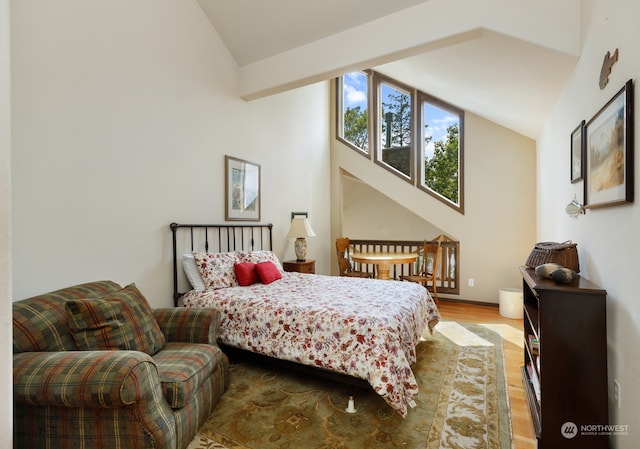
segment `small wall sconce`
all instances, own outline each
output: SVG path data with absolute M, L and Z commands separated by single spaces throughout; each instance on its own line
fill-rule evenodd
M 579 216 L 580 214 L 584 214 L 585 212 L 584 206 L 581 204 L 574 198 L 570 203 L 566 206 L 565 211 L 569 216 L 575 218 Z
M 304 212 L 292 212 L 291 217 L 292 217 L 291 224 L 287 237 L 290 238 L 296 238 L 294 245 L 295 252 L 297 261 L 301 262 L 306 260 L 306 254 L 307 246 L 306 237 L 311 237 L 316 236 L 315 232 L 312 229 L 308 220 L 308 213 Z

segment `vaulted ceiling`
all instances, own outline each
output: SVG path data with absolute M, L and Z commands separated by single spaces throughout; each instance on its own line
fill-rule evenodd
M 580 54 L 582 29 L 582 0 L 410 0 L 197 0 L 238 65 L 238 83 L 241 95 L 249 100 L 334 77 L 351 70 L 372 68 L 471 112 L 535 139 L 574 68 Z

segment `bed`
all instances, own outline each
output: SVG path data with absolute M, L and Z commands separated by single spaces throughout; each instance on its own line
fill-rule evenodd
M 173 237 L 174 299 L 185 307 L 217 307 L 222 313 L 219 340 L 223 347 L 234 348 L 330 373 L 364 381 L 404 418 L 407 414 L 419 389 L 411 368 L 416 359 L 415 348 L 425 330 L 432 331 L 441 317 L 427 289 L 416 283 L 285 272 L 272 250 L 271 225 L 180 225 L 175 223 L 171 225 Z M 269 276 L 246 280 L 245 271 L 253 266 L 255 271 L 267 271 Z M 184 293 L 179 292 L 182 270 L 189 280 Z M 186 237 L 177 235 L 182 228 Z

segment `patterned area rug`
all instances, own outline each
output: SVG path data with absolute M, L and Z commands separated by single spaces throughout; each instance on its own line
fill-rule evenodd
M 188 449 L 269 449 L 292 448 L 331 449 L 379 449 L 403 447 L 408 449 L 473 448 L 510 449 L 512 442 L 501 335 L 482 325 L 440 322 L 434 335 L 425 334 L 424 339 L 418 346 L 418 361 L 413 367 L 420 389 L 415 408 L 411 409 L 407 418 L 403 419 L 374 392 L 355 388 L 318 378 L 245 363 L 233 363 L 231 369 L 231 385 Z M 349 396 L 353 396 L 356 410 L 353 414 L 346 412 Z

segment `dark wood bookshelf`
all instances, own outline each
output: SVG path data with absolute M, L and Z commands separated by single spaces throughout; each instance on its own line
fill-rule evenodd
M 521 370 L 525 391 L 534 426 L 539 449 L 603 449 L 608 448 L 609 438 L 605 431 L 593 432 L 608 424 L 606 312 L 606 292 L 580 275 L 573 283 L 561 284 L 549 279 L 539 278 L 532 268 L 521 266 L 520 270 L 523 276 L 524 338 L 524 365 Z M 529 334 L 537 338 L 539 347 L 536 355 L 530 344 Z

